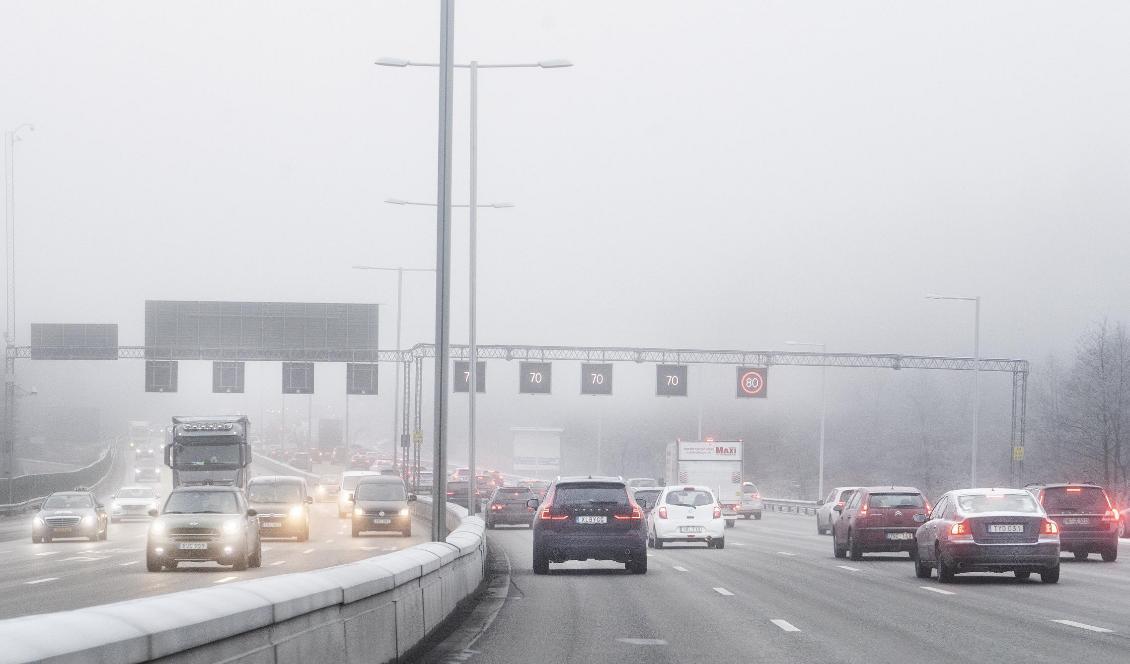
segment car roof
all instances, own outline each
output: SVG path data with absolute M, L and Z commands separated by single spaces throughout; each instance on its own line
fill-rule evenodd
M 305 479 L 297 476 L 281 475 L 273 475 L 269 476 L 256 476 L 251 478 L 249 483 L 256 484 L 265 483 L 263 484 L 274 483 L 284 484 L 288 483 L 301 484 L 305 484 Z
M 68 490 L 64 491 L 60 491 L 52 492 L 49 496 L 60 495 L 92 495 L 92 492 L 84 490 Z
M 399 483 L 403 484 L 403 480 L 399 476 L 383 475 L 366 475 L 368 476 L 363 476 L 358 485 L 365 484 L 394 483 Z
M 127 490 L 137 490 L 142 489 L 156 493 L 157 491 L 157 487 L 150 485 L 127 485 L 119 488 L 118 491 Z
M 1019 489 L 1004 487 L 990 487 L 986 488 L 978 488 L 958 489 L 948 492 L 953 495 L 963 496 L 1000 494 L 1009 495 L 1031 495 L 1027 489 Z
M 625 484 L 623 478 L 618 476 L 599 476 L 589 475 L 587 476 L 559 476 L 555 483 L 559 484 L 566 483 L 596 482 L 607 483 Z
M 342 477 L 355 476 L 375 476 L 379 474 L 375 471 L 370 471 L 366 470 L 364 471 L 346 471 L 342 473 Z
M 696 491 L 705 491 L 713 494 L 711 487 L 704 485 L 682 484 L 676 484 L 674 485 L 668 485 L 664 487 L 660 487 L 665 491 L 678 491 L 690 488 Z
M 856 490 L 865 491 L 870 494 L 873 493 L 922 493 L 920 490 L 914 487 L 906 486 L 872 486 L 868 487 L 856 487 Z
M 217 492 L 228 492 L 241 493 L 241 491 L 238 487 L 228 486 L 202 485 L 191 485 L 187 486 L 176 487 L 172 489 L 171 493 L 196 491 Z
M 1040 489 L 1053 488 L 1076 487 L 1083 487 L 1104 489 L 1102 486 L 1092 482 L 1057 482 L 1051 483 L 1032 484 L 1026 485 L 1025 489 Z

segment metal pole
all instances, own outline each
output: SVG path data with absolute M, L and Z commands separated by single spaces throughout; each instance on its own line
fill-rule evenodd
M 314 449 L 313 440 L 313 429 L 312 406 L 313 395 L 311 393 L 308 397 L 308 415 L 307 426 L 306 449 Z
M 824 480 L 825 474 L 824 469 L 825 447 L 826 403 L 826 366 L 822 366 L 821 371 L 821 416 L 820 423 L 819 456 L 818 498 L 822 499 L 824 496 Z M 826 349 L 822 344 L 821 352 L 826 353 Z
M 401 444 L 399 435 L 397 402 L 400 396 L 401 374 L 401 362 L 397 361 L 396 365 L 395 388 L 393 395 L 393 455 L 394 469 L 398 468 L 397 462 Z M 397 267 L 397 307 L 396 330 L 396 347 L 398 354 L 398 359 L 401 351 L 401 331 L 402 313 L 403 267 Z M 407 467 L 407 453 L 405 450 L 405 459 L 404 466 Z
M 7 300 L 6 304 L 4 402 L 2 441 L 0 441 L 4 475 L 7 479 L 8 489 L 7 504 L 13 504 L 13 478 L 15 474 L 14 421 L 15 398 L 14 391 L 14 327 L 14 182 L 14 131 L 5 131 L 4 136 L 5 209 L 6 279 Z
M 971 461 L 971 487 L 977 487 L 977 471 L 978 437 L 980 402 L 980 355 L 979 344 L 980 310 L 981 297 L 974 297 L 975 311 L 974 338 L 974 366 L 973 415 Z
M 432 533 L 432 541 L 443 541 L 447 535 L 446 518 L 446 491 L 448 400 L 447 389 L 449 365 L 451 225 L 451 212 L 452 164 L 451 151 L 453 115 L 452 107 L 453 89 L 454 0 L 440 0 L 441 21 L 440 32 L 438 153 L 437 232 L 435 345 L 434 426 Z
M 476 339 L 477 307 L 476 286 L 477 272 L 477 82 L 478 62 L 473 60 L 470 64 L 470 132 L 469 237 L 470 251 L 469 265 L 470 269 L 469 318 L 469 407 L 468 411 L 469 421 L 468 454 L 469 459 L 468 506 L 468 513 L 473 516 L 476 512 L 476 411 L 477 379 L 477 350 Z

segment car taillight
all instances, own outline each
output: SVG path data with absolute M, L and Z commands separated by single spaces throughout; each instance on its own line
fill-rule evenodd
M 866 517 L 868 514 L 868 505 L 865 503 L 860 506 L 858 517 Z
M 491 510 L 494 511 L 500 511 L 504 509 L 503 504 L 493 503 L 491 505 Z
M 1045 520 L 1040 534 L 1049 535 L 1058 535 L 1059 531 L 1058 525 L 1054 521 L 1050 520 Z
M 951 539 L 967 539 L 972 537 L 969 527 L 966 521 L 961 521 L 952 524 L 949 531 Z
M 660 506 L 657 513 L 660 519 L 667 519 L 668 517 L 667 508 L 664 506 Z
M 568 518 L 568 515 L 560 514 L 562 515 L 553 515 L 551 512 L 550 506 L 547 505 L 542 509 L 540 517 L 541 519 L 551 521 L 562 521 Z
M 713 518 L 716 519 L 721 518 L 722 510 L 720 505 L 715 505 L 713 509 Z
M 642 513 L 638 505 L 632 505 L 632 513 L 628 515 L 614 515 L 613 518 L 617 520 L 638 520 L 642 519 Z
M 1112 522 L 1110 521 L 1116 522 L 1120 519 L 1120 515 L 1119 511 L 1115 508 L 1111 508 L 1106 512 L 1102 518 L 1103 521 Z
M 837 501 L 836 505 L 842 508 L 845 506 L 846 502 L 847 501 L 840 500 L 842 501 Z

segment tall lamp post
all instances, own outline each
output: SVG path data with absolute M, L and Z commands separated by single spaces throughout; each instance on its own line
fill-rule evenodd
M 396 345 L 396 349 L 399 353 L 402 349 L 401 333 L 402 329 L 403 286 L 403 277 L 405 272 L 435 272 L 434 268 L 393 267 L 360 265 L 354 265 L 352 269 L 363 270 L 373 270 L 397 273 Z M 393 426 L 394 468 L 397 468 L 398 450 L 401 444 L 399 440 L 399 407 L 402 363 L 397 361 L 395 388 L 393 395 Z M 347 413 L 349 395 L 346 395 Z M 405 466 L 407 466 L 407 455 L 405 451 Z M 403 413 L 402 417 L 407 418 L 407 413 Z M 347 417 L 347 432 L 348 430 L 348 415 Z
M 826 417 L 826 366 L 821 366 L 821 404 L 819 446 L 818 490 L 817 499 L 823 499 L 824 495 L 823 487 L 825 474 L 824 469 L 825 445 Z M 786 345 L 799 346 L 818 347 L 823 355 L 826 351 L 826 343 L 786 341 Z
M 477 241 L 475 235 L 474 226 L 477 208 L 484 207 L 501 209 L 514 207 L 514 203 L 504 202 L 493 203 L 478 204 L 473 207 L 469 204 L 452 204 L 452 208 L 467 208 L 471 209 L 472 226 L 470 248 L 469 339 L 468 348 L 469 370 L 469 416 L 468 450 L 470 474 L 468 490 L 468 512 L 472 515 L 477 511 L 474 498 L 476 481 L 475 474 L 476 424 L 477 350 L 476 330 L 477 326 Z M 386 203 L 404 206 L 412 206 L 435 207 L 434 203 L 411 201 L 400 199 L 386 199 Z
M 0 434 L 0 454 L 4 475 L 8 480 L 10 494 L 12 487 L 12 479 L 15 474 L 15 415 L 17 391 L 15 369 L 16 319 L 15 294 L 15 143 L 21 139 L 19 135 L 22 130 L 35 131 L 31 123 L 24 123 L 4 133 L 5 163 L 5 233 L 6 255 L 6 289 L 7 297 L 6 308 L 3 430 Z
M 981 297 L 979 295 L 973 296 L 951 296 L 928 294 L 925 298 L 935 300 L 953 300 L 974 302 L 974 328 L 973 332 L 974 352 L 974 377 L 971 455 L 971 477 L 970 484 L 972 488 L 977 486 L 978 431 L 979 423 L 980 399 L 980 357 L 979 344 L 980 310 Z

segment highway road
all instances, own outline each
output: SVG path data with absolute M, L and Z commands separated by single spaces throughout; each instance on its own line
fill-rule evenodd
M 525 661 L 574 662 L 580 664 L 689 662 L 1020 662 L 1130 662 L 1130 548 L 1124 540 L 1119 563 L 1077 562 L 1065 555 L 1059 585 L 1017 580 L 1010 575 L 962 575 L 951 585 L 916 578 L 907 555 L 867 554 L 861 562 L 833 558 L 830 537 L 817 535 L 812 517 L 769 514 L 763 521 L 742 521 L 727 533 L 724 551 L 687 546 L 651 550 L 647 576 L 628 575 L 619 564 L 593 562 L 552 565 L 549 576 L 532 575 L 531 534 L 525 529 L 490 531 L 489 538 L 496 566 L 510 565 L 510 585 L 500 610 L 476 641 L 457 653 L 438 648 L 424 658 L 431 662 L 506 663 Z
M 263 539 L 263 567 L 240 572 L 212 563 L 181 564 L 176 570 L 153 573 L 145 571 L 144 552 L 148 521 L 133 521 L 111 524 L 107 541 L 59 540 L 48 543 L 32 544 L 30 540 L 30 515 L 15 519 L 5 519 L 0 531 L 0 619 L 76 608 L 284 573 L 311 570 L 355 561 L 412 546 L 430 539 L 430 525 L 426 522 L 414 521 L 413 537 L 403 538 L 397 535 L 371 534 L 356 538 L 351 537 L 348 520 L 337 518 L 335 503 L 315 503 L 312 507 L 311 536 L 309 542 Z M 168 491 L 167 474 L 162 487 L 163 494 Z

